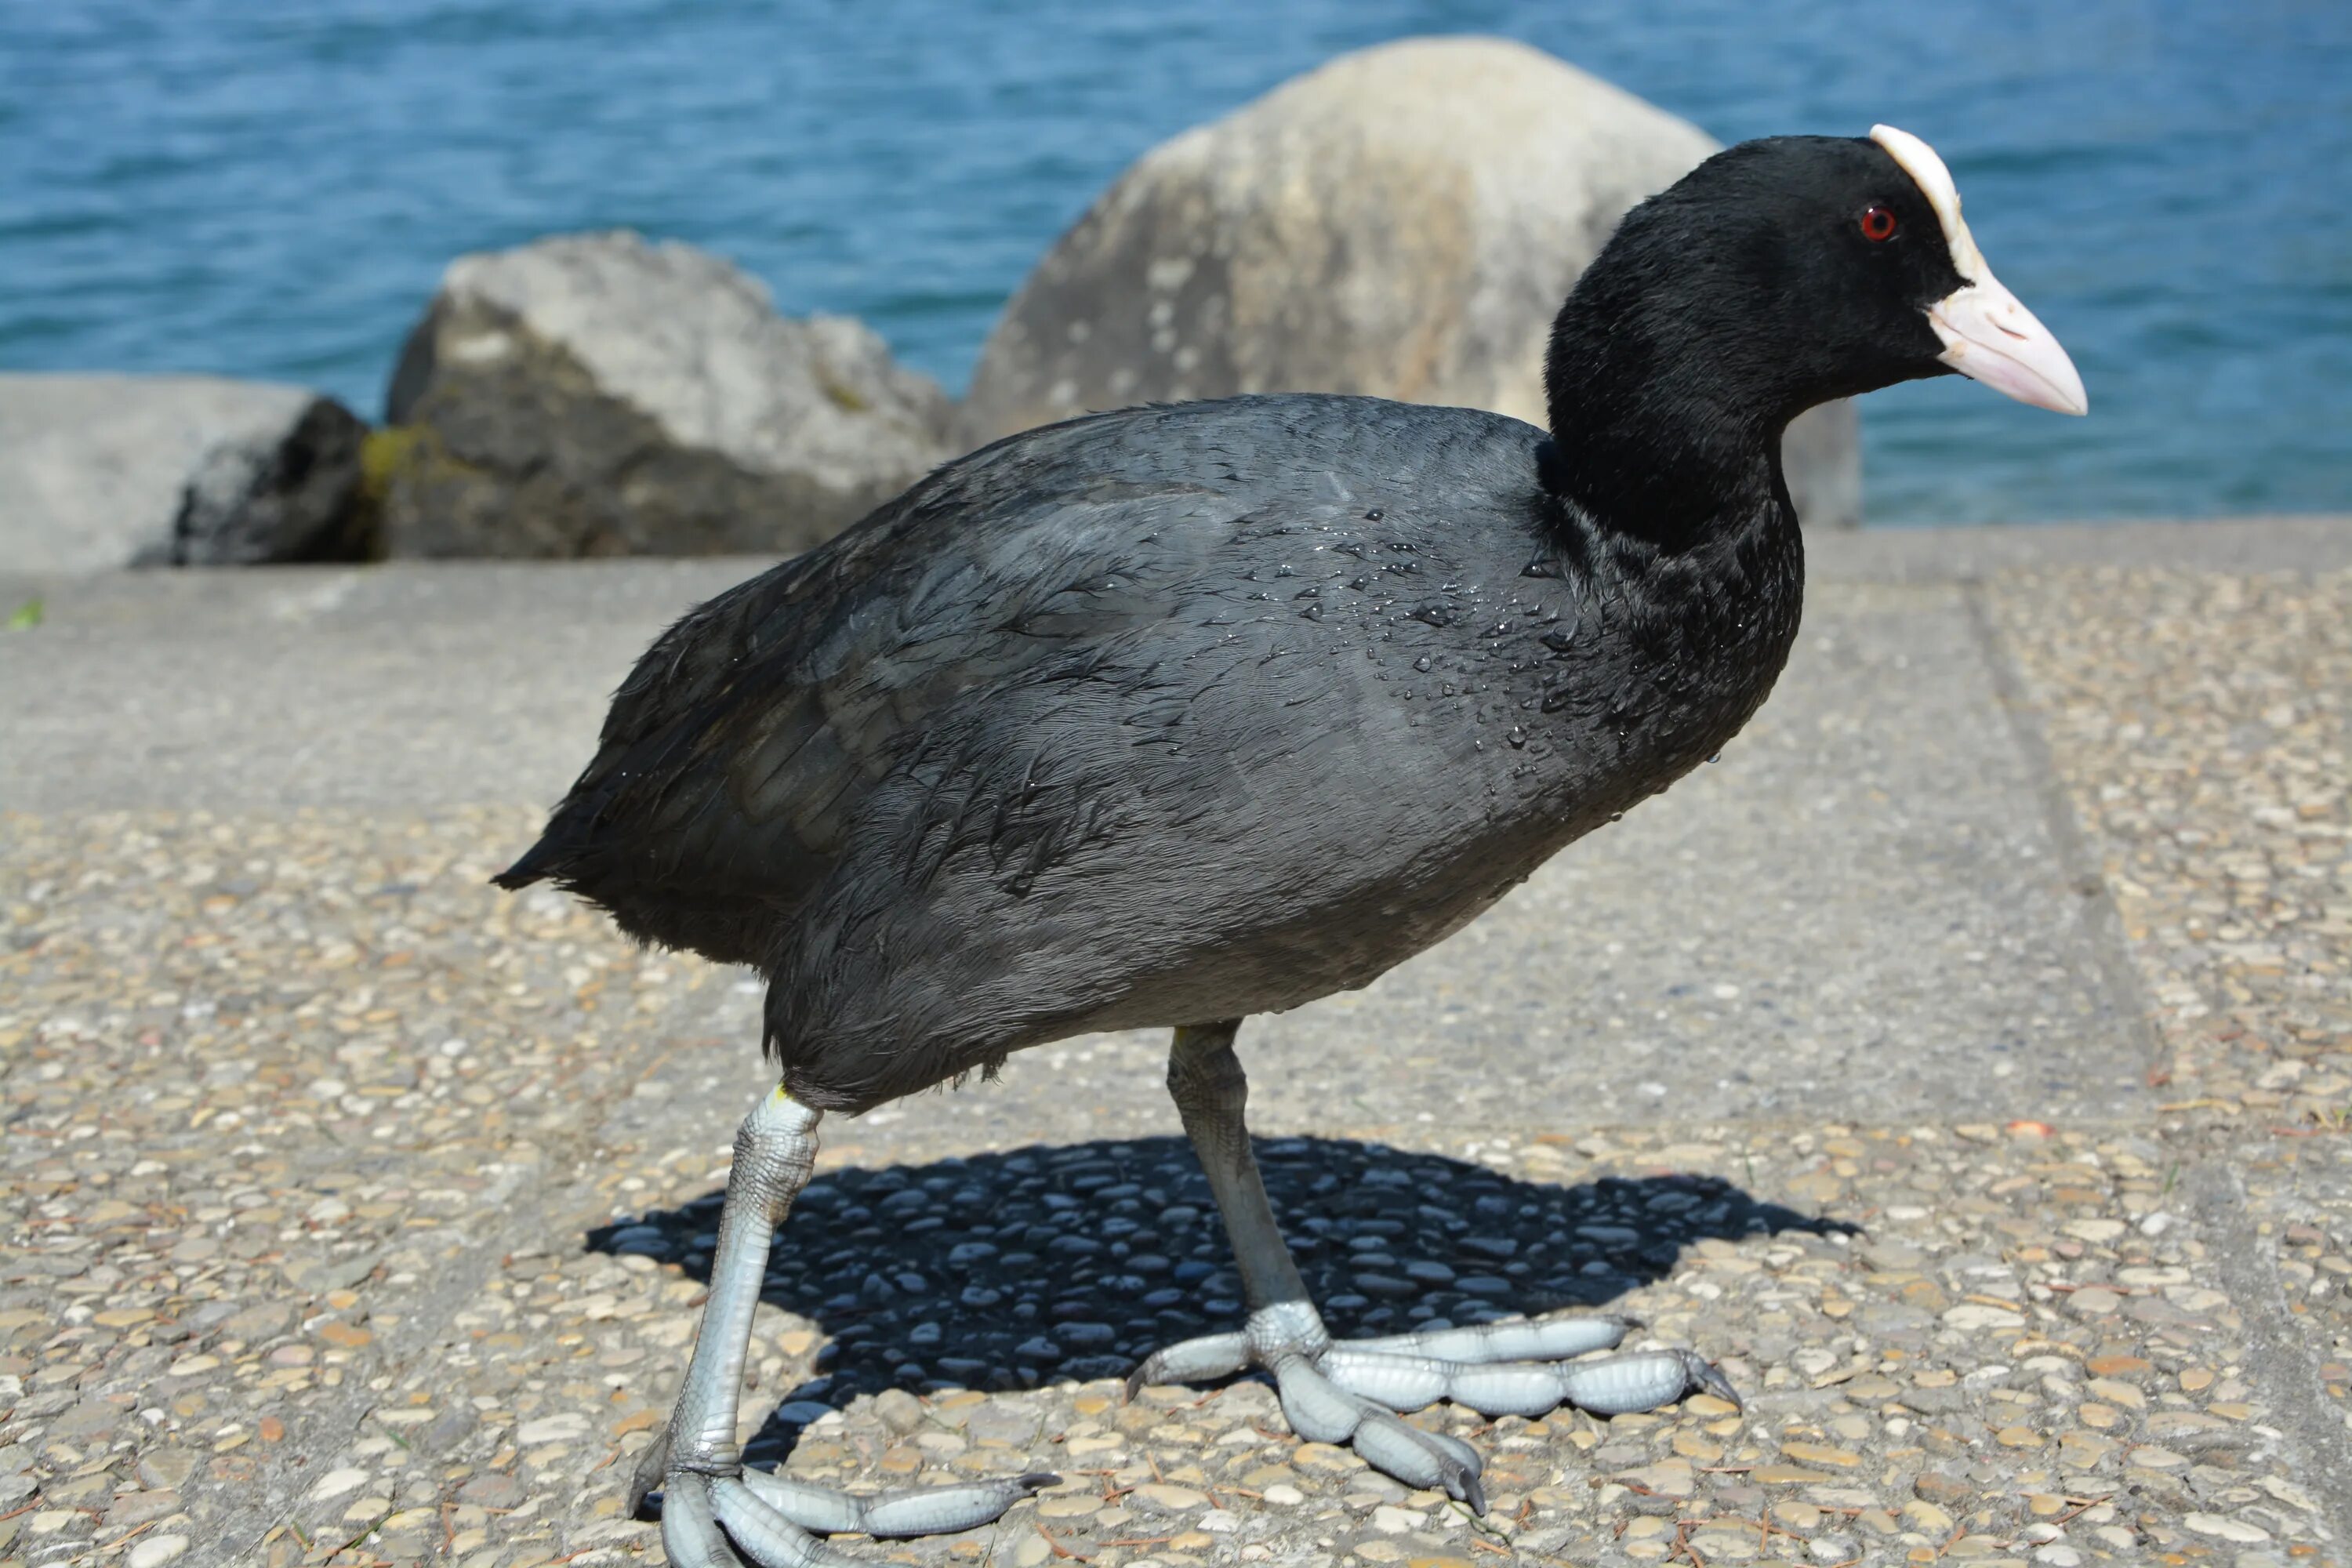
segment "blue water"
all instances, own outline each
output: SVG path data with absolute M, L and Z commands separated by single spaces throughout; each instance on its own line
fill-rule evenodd
M 1831 0 L 1793 8 L 1738 0 L 1200 0 L 1029 5 L 1001 0 L 0 0 L 0 366 L 211 371 L 318 384 L 373 415 L 396 347 L 451 256 L 557 231 L 627 225 L 722 251 L 767 280 L 786 311 L 847 310 L 874 322 L 906 360 L 961 389 L 995 311 L 1043 249 L 1136 154 L 1343 49 L 1412 33 L 1479 30 L 1526 38 L 1731 139 L 1793 130 L 1859 133 L 1881 119 L 1926 135 L 1952 165 L 1991 264 L 2070 347 L 2092 392 L 2094 416 L 2078 423 L 2016 406 L 1954 378 L 1881 394 L 1865 406 L 1867 509 L 1887 523 L 2352 508 L 2352 6 L 2344 0 L 2174 0 L 2170 3 Z

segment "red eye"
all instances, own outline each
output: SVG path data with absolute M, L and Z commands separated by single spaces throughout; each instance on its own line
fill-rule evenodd
M 1891 211 L 1882 206 L 1872 206 L 1864 213 L 1859 220 L 1862 232 L 1871 242 L 1884 242 L 1890 239 L 1895 235 L 1898 226 L 1896 218 Z

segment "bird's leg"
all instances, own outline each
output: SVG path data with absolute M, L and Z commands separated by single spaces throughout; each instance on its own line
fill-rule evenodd
M 1647 1411 L 1702 1390 L 1738 1402 L 1729 1385 L 1713 1367 L 1687 1350 L 1640 1352 L 1584 1361 L 1569 1359 L 1616 1346 L 1632 1322 L 1621 1317 L 1556 1317 L 1333 1343 L 1275 1222 L 1245 1130 L 1246 1079 L 1232 1047 L 1239 1020 L 1176 1029 L 1169 1070 L 1169 1087 L 1226 1225 L 1250 1311 L 1244 1330 L 1183 1342 L 1150 1356 L 1129 1378 L 1130 1391 L 1150 1382 L 1211 1380 L 1255 1365 L 1274 1374 L 1286 1415 L 1301 1438 L 1351 1446 L 1369 1464 L 1412 1486 L 1440 1489 L 1483 1513 L 1479 1457 L 1465 1443 L 1403 1423 L 1396 1414 L 1448 1399 L 1487 1415 L 1539 1415 L 1565 1404 L 1605 1415 Z
M 740 1568 L 746 1560 L 763 1568 L 854 1568 L 856 1563 L 815 1538 L 838 1531 L 908 1537 L 962 1531 L 993 1521 L 1013 1502 L 1059 1479 L 1036 1473 L 1010 1480 L 858 1496 L 744 1470 L 736 1435 L 743 1367 L 773 1234 L 812 1173 L 820 1112 L 796 1103 L 780 1088 L 756 1106 L 739 1129 L 712 1265 L 708 1302 L 688 1372 L 667 1426 L 639 1460 L 628 1500 L 632 1514 L 649 1490 L 662 1491 L 662 1539 L 671 1563 L 680 1568 Z

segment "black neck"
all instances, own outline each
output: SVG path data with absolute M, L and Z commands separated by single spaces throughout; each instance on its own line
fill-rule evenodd
M 1745 524 L 1773 506 L 1780 485 L 1780 444 L 1788 422 L 1808 401 L 1784 384 L 1785 370 L 1757 351 L 1736 321 L 1710 322 L 1705 288 L 1679 289 L 1664 300 L 1614 246 L 1590 268 L 1556 320 L 1545 364 L 1549 421 L 1557 452 L 1556 482 L 1561 493 L 1605 531 L 1644 539 L 1666 550 L 1684 551 L 1728 527 Z

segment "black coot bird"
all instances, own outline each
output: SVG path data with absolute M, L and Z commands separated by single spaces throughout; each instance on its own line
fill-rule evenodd
M 1564 846 L 1661 790 L 1725 744 L 1766 699 L 1798 630 L 1802 550 L 1778 451 L 1788 421 L 1820 402 L 1956 370 L 2031 405 L 2082 414 L 2084 388 L 2063 349 L 1984 266 L 1942 161 L 1918 139 L 1882 126 L 1868 139 L 1775 138 L 1727 149 L 1629 215 L 1559 311 L 1548 350 L 1549 432 L 1488 413 L 1334 395 L 1255 396 L 1098 415 L 1015 437 L 942 468 L 836 539 L 695 609 L 658 639 L 616 695 L 597 754 L 503 886 L 550 879 L 604 906 L 630 934 L 766 973 L 765 1039 L 782 1079 L 739 1131 L 704 1321 L 673 1418 L 638 1477 L 664 1492 L 664 1541 L 678 1563 L 847 1562 L 814 1537 L 840 1530 L 902 1535 L 974 1527 L 1051 1477 L 856 1498 L 744 1470 L 735 1440 L 740 1371 L 771 1237 L 810 1172 L 817 1126 L 1084 1031 L 1171 1026 L 1171 1091 L 1223 1212 L 1249 1301 L 1245 1327 L 1160 1351 L 1137 1379 L 1201 1380 L 1265 1368 L 1298 1435 L 1352 1447 L 1380 1470 L 1483 1507 L 1476 1453 L 1392 1414 L 1448 1397 L 1484 1412 L 1643 1411 L 1725 1382 L 1688 1351 L 1575 1359 L 1618 1343 L 1622 1320 L 1553 1318 L 1333 1344 L 1277 1232 L 1249 1149 L 1234 1037 L 1242 1019 L 1360 986 L 1474 919 Z

